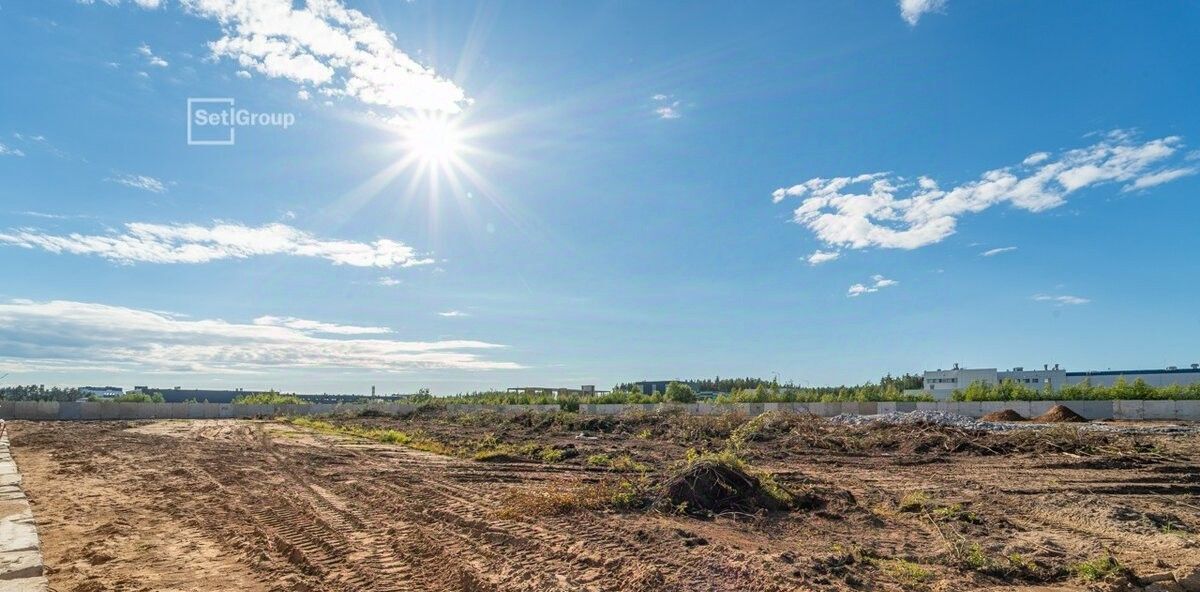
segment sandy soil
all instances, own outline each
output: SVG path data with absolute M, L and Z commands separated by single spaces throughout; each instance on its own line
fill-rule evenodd
M 687 439 L 669 428 L 633 435 L 587 430 L 490 426 L 507 436 L 578 445 L 585 453 L 561 462 L 482 462 L 317 432 L 279 422 L 215 421 L 9 423 L 13 446 L 40 529 L 51 585 L 57 591 L 142 590 L 848 590 L 1088 589 L 1067 567 L 1109 553 L 1136 575 L 1200 565 L 1200 451 L 1194 438 L 1177 438 L 1130 451 L 982 455 L 892 451 L 876 454 L 822 449 L 784 437 L 754 444 L 750 455 L 791 490 L 808 494 L 819 503 L 794 512 L 704 520 L 652 510 L 589 510 L 557 515 L 507 517 L 513 493 L 566 491 L 598 486 L 624 474 L 583 463 L 591 448 L 612 453 L 630 450 L 650 464 L 649 479 L 666 470 Z M 486 428 L 430 419 L 392 424 L 449 437 L 476 438 Z M 966 566 L 954 549 L 976 549 L 987 565 Z M 919 491 L 923 509 L 905 511 L 901 505 Z M 719 430 L 694 434 L 701 444 L 721 440 Z M 1031 567 L 1017 574 L 1013 560 Z

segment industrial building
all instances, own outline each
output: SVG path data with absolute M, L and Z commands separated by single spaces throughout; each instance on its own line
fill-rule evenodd
M 1111 386 L 1121 379 L 1127 382 L 1142 380 L 1151 386 L 1162 387 L 1178 384 L 1184 386 L 1200 382 L 1200 364 L 1193 364 L 1188 368 L 1169 367 L 1160 369 L 1084 371 L 1068 372 L 1057 365 L 1043 365 L 1042 369 L 1028 370 L 1022 367 L 1016 367 L 1006 371 L 990 368 L 962 368 L 956 363 L 952 369 L 925 371 L 922 391 L 938 400 L 949 400 L 953 392 L 966 387 L 974 382 L 996 385 L 1008 379 L 1037 390 L 1056 390 L 1065 386 L 1087 382 L 1096 386 Z
M 184 389 L 177 386 L 170 388 L 156 388 L 138 385 L 134 387 L 132 392 L 151 393 L 161 394 L 167 403 L 201 402 L 226 404 L 233 402 L 237 397 L 263 392 L 256 390 L 248 391 L 240 388 L 232 390 L 194 389 Z M 373 396 L 330 394 L 322 394 L 294 394 L 299 398 L 309 403 L 331 404 L 360 402 L 371 399 L 400 401 L 412 395 L 387 395 Z
M 634 383 L 635 390 L 646 396 L 663 395 L 671 382 L 678 382 L 692 388 L 698 400 L 703 400 L 715 398 L 722 393 L 709 390 L 702 390 L 697 382 L 689 381 L 676 381 L 639 381 Z
M 538 387 L 534 386 L 512 387 L 508 388 L 506 392 L 513 393 L 517 393 L 532 396 L 546 396 L 551 397 L 556 400 L 560 397 L 589 397 L 610 392 L 611 391 L 597 390 L 595 385 L 583 385 L 578 389 L 563 387 Z
M 109 386 L 84 386 L 79 388 L 79 390 L 89 396 L 92 396 L 104 399 L 113 398 L 121 395 L 125 392 L 121 387 Z

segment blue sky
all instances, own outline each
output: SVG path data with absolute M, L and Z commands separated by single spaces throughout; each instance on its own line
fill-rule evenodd
M 1200 7 L 1192 3 L 1057 2 L 698 3 L 201 0 L 0 1 L 0 269 L 0 373 L 11 383 L 273 388 L 303 392 L 407 392 L 426 386 L 439 393 L 519 385 L 609 385 L 626 380 L 773 374 L 805 385 L 857 383 L 894 373 L 943 367 L 1060 364 L 1075 370 L 1195 363 L 1200 324 L 1192 296 L 1200 285 L 1195 205 L 1200 163 L 1200 54 L 1195 45 Z M 248 113 L 292 115 L 294 125 L 238 127 L 233 146 L 187 145 L 188 98 L 228 97 Z

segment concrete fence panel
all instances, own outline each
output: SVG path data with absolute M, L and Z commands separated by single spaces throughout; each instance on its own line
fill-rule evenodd
M 1144 401 L 1119 401 L 1113 401 L 1113 418 L 1120 420 L 1139 420 L 1144 419 L 1145 415 Z
M 1029 415 L 1026 417 L 1033 418 L 1043 414 L 1057 403 L 1053 401 L 1030 401 Z
M 1071 401 L 1062 403 L 1076 413 L 1089 420 L 1104 419 L 1110 419 L 1113 415 L 1113 406 L 1112 401 Z
M 1143 401 L 1144 419 L 1167 419 L 1172 420 L 1176 419 L 1176 401 L 1150 400 Z
M 861 415 L 920 410 L 935 410 L 978 418 L 988 412 L 1011 409 L 1028 418 L 1041 415 L 1056 404 L 1061 404 L 1088 419 L 1200 421 L 1200 400 L 1127 400 L 1123 401 L 1024 401 L 989 402 L 874 402 L 695 404 L 586 404 L 579 407 L 579 413 L 595 415 L 616 415 L 634 413 L 682 413 L 696 415 L 738 413 L 753 417 L 769 411 L 788 411 L 829 417 L 844 413 Z M 246 418 L 297 415 L 356 414 L 368 409 L 382 413 L 401 414 L 415 412 L 420 406 L 408 404 L 365 404 L 259 405 L 201 403 L 145 403 L 0 401 L 0 418 L 32 420 L 109 420 Z M 558 411 L 558 405 L 455 405 L 445 406 L 454 413 L 469 413 L 483 411 L 509 413 Z
M 64 420 L 78 420 L 82 418 L 82 407 L 83 403 L 77 402 L 65 402 L 59 404 L 59 411 L 58 418 Z
M 1174 401 L 1176 410 L 1176 419 L 1190 421 L 1200 421 L 1200 400 L 1180 400 Z

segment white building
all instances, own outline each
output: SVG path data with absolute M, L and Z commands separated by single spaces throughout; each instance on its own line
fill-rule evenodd
M 1122 379 L 1129 384 L 1141 379 L 1151 386 L 1160 387 L 1175 385 L 1185 386 L 1200 382 L 1200 364 L 1191 364 L 1189 368 L 1179 368 L 1171 365 L 1164 369 L 1128 370 L 1115 370 L 1072 372 L 1067 373 L 1068 384 L 1076 384 L 1086 381 L 1095 386 L 1111 386 L 1118 380 Z
M 1007 371 L 1001 371 L 995 368 L 980 368 L 974 369 L 960 368 L 956 363 L 952 369 L 929 371 L 924 372 L 924 382 L 923 391 L 938 400 L 949 400 L 955 390 L 963 389 L 975 381 L 990 385 L 997 385 L 1006 380 L 1012 380 L 1035 390 L 1056 389 L 1068 384 L 1067 373 L 1056 364 L 1052 368 L 1047 364 L 1040 370 L 1027 370 L 1020 366 Z
M 1164 369 L 1087 371 L 1067 372 L 1056 364 L 1052 367 L 1044 364 L 1043 369 L 1027 370 L 1019 366 L 1007 371 L 1001 371 L 995 368 L 980 368 L 976 369 L 960 368 L 956 363 L 951 370 L 924 371 L 924 383 L 922 391 L 938 400 L 948 400 L 955 390 L 963 389 L 975 381 L 995 386 L 1005 380 L 1012 380 L 1035 390 L 1056 389 L 1086 381 L 1095 386 L 1111 386 L 1121 379 L 1131 383 L 1139 379 L 1154 387 L 1163 387 L 1177 384 L 1183 386 L 1200 382 L 1200 364 L 1193 364 L 1188 368 L 1168 367 Z

